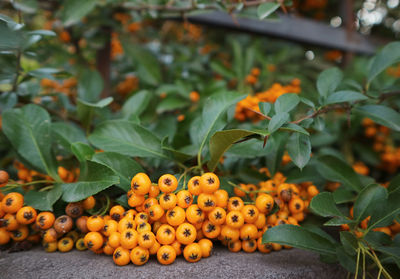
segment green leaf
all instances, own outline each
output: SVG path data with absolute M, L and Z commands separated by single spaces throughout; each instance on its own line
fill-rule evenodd
M 287 112 L 282 112 L 274 115 L 271 119 L 268 125 L 268 130 L 271 134 L 280 128 L 284 124 L 288 121 L 290 116 L 289 115 Z
M 334 92 L 334 90 L 338 87 L 341 82 L 343 78 L 343 73 L 338 68 L 334 67 L 326 70 L 321 73 L 318 77 L 317 82 L 317 88 L 320 95 L 324 98 L 329 97 L 327 96 Z
M 152 95 L 152 93 L 147 90 L 142 90 L 138 92 L 137 92 L 128 99 L 127 99 L 123 105 L 121 110 L 124 117 L 124 118 L 128 119 L 132 116 L 140 116 L 142 112 L 146 109 L 151 99 Z
M 391 193 L 398 191 L 400 188 L 400 174 L 399 174 L 393 178 L 390 183 L 388 187 L 388 192 Z
M 336 206 L 334 199 L 333 194 L 329 192 L 322 192 L 316 196 L 312 199 L 310 204 L 310 208 L 314 213 L 323 217 L 325 217 L 343 216 L 343 215 Z
M 118 153 L 110 152 L 101 152 L 96 154 L 92 157 L 92 161 L 93 161 L 106 166 L 112 170 L 113 170 L 116 175 L 118 175 L 120 180 L 119 187 L 125 191 L 130 190 L 131 186 L 130 182 L 132 178 L 136 173 L 143 172 L 143 168 L 135 161 L 129 157 Z
M 325 105 L 340 103 L 347 102 L 351 102 L 363 100 L 367 100 L 369 98 L 368 97 L 358 92 L 349 90 L 345 90 L 343 91 L 338 91 L 328 96 L 327 101 L 326 99 Z
M 182 98 L 174 96 L 169 96 L 171 97 L 167 97 L 160 102 L 156 109 L 156 112 L 159 114 L 166 112 L 184 108 L 191 104 L 190 103 L 190 102 Z
M 335 254 L 335 245 L 331 242 L 325 238 L 316 233 L 309 231 L 302 227 L 292 225 L 285 224 L 276 226 L 269 229 L 263 234 L 262 241 L 263 243 L 267 243 L 272 242 L 291 246 L 302 249 L 309 250 L 323 254 L 327 255 L 331 254 Z
M 358 245 L 358 241 L 354 234 L 348 231 L 341 231 L 340 234 L 340 240 L 346 252 L 351 255 L 356 255 L 356 251 L 359 247 Z
M 386 106 L 382 105 L 365 105 L 360 107 L 354 108 L 353 111 L 371 119 L 375 122 L 379 124 L 390 128 L 396 131 L 400 131 L 400 113 Z
M 146 157 L 168 159 L 168 157 L 162 149 L 161 146 L 161 141 L 156 136 L 146 129 L 134 123 L 124 120 L 112 120 L 101 123 L 89 137 L 89 140 L 92 144 L 105 151 L 115 152 L 129 156 Z
M 62 190 L 60 184 L 55 184 L 52 190 L 39 192 L 35 190 L 31 190 L 27 192 L 24 196 L 24 201 L 26 205 L 31 206 L 38 210 L 43 211 L 53 211 L 53 204 L 60 198 L 62 194 Z
M 59 73 L 60 71 L 60 70 L 52 68 L 38 68 L 40 69 L 33 70 L 28 72 L 27 74 L 31 76 L 36 77 L 41 79 L 46 78 L 50 79 L 54 79 L 54 76 L 52 75 Z
M 398 192 L 394 192 L 396 193 L 391 193 L 386 201 L 382 204 L 378 208 L 371 217 L 370 221 L 368 223 L 368 229 L 370 229 L 378 227 L 388 226 L 392 224 L 394 218 L 400 214 L 400 202 L 399 204 L 400 197 L 400 193 Z
M 120 184 L 119 178 L 111 169 L 101 164 L 91 161 L 87 161 L 88 169 L 88 174 L 84 179 L 74 183 L 66 183 L 62 184 L 62 188 L 63 192 L 62 199 L 67 202 L 75 202 L 80 201 L 92 195 L 94 195 L 102 191 L 115 184 Z
M 6 22 L 2 21 L 0 21 L 0 37 L 2 38 L 0 41 L 0 51 L 11 51 L 20 49 L 26 39 L 22 31 L 13 29 L 9 26 L 18 26 L 18 24 L 15 25 L 11 24 L 7 24 Z M 0 18 L 0 20 L 2 20 L 5 18 Z
M 315 108 L 315 104 L 310 100 L 306 98 L 300 96 L 300 101 L 306 105 L 310 107 Z
M 322 225 L 327 226 L 341 226 L 343 224 L 349 224 L 354 223 L 354 221 L 346 218 L 344 217 L 335 217 L 333 218 L 327 222 Z
M 89 103 L 94 103 L 98 101 L 100 96 L 100 94 L 103 89 L 103 80 L 99 72 L 95 70 L 84 70 L 79 77 L 78 86 L 78 98 Z
M 216 132 L 210 139 L 209 148 L 211 157 L 208 163 L 208 167 L 210 171 L 214 171 L 220 159 L 227 150 L 236 142 L 242 138 L 254 134 L 254 132 L 247 130 L 233 129 L 235 130 L 229 130 Z
M 352 167 L 345 162 L 334 156 L 330 155 L 324 155 L 318 158 L 319 164 L 317 164 L 317 170 L 321 175 L 328 180 L 340 182 L 358 192 L 362 189 L 362 185 L 358 175 L 355 172 Z
M 378 207 L 381 207 L 384 203 L 388 195 L 387 189 L 382 186 L 378 184 L 371 184 L 361 190 L 354 204 L 354 219 L 358 221 L 364 220 L 365 218 L 374 214 L 378 209 Z
M 336 252 L 337 258 L 340 264 L 348 271 L 352 273 L 355 273 L 357 268 L 356 262 L 354 258 L 350 255 L 349 254 L 346 249 L 345 246 L 339 246 L 337 247 L 336 248 Z
M 194 144 L 199 146 L 200 152 L 213 134 L 217 131 L 221 129 L 226 126 L 226 120 L 222 118 L 226 116 L 226 112 L 228 108 L 246 96 L 231 92 L 220 92 L 222 93 L 215 94 L 208 98 L 205 102 L 202 113 L 192 124 L 190 131 L 190 135 Z
M 57 122 L 51 124 L 51 129 L 54 137 L 58 142 L 61 145 L 67 150 L 71 151 L 71 144 L 75 142 L 78 142 L 87 143 L 86 137 L 84 131 L 77 126 L 71 123 L 65 122 Z
M 299 96 L 297 94 L 291 93 L 292 94 L 287 93 L 282 95 L 276 100 L 276 101 L 274 104 L 275 112 L 278 114 L 284 112 L 289 112 L 292 110 L 299 104 L 300 100 Z
M 93 155 L 95 154 L 95 152 L 92 147 L 84 143 L 78 142 L 76 142 L 71 144 L 71 150 L 80 162 L 84 162 L 88 160 L 91 160 Z
M 64 0 L 63 3 L 64 7 L 61 12 L 61 18 L 65 26 L 69 26 L 74 24 L 81 20 L 84 17 L 90 13 L 95 7 L 98 1 L 96 0 L 87 0 L 83 1 L 79 0 Z
M 336 204 L 340 204 L 345 203 L 352 202 L 354 201 L 356 197 L 353 191 L 350 190 L 343 187 L 340 187 L 334 191 L 333 194 L 334 199 Z
M 278 169 L 281 164 L 283 153 L 284 155 L 285 148 L 288 138 L 287 133 L 283 132 L 278 132 L 268 137 L 267 143 L 265 147 L 265 148 L 267 152 L 267 166 L 269 171 L 273 176 Z
M 264 115 L 268 115 L 269 111 L 270 113 L 271 108 L 271 104 L 267 102 L 259 102 L 259 106 L 260 112 L 264 114 Z
M 311 145 L 309 136 L 305 135 L 301 133 L 294 133 L 289 139 L 287 147 L 288 153 L 292 160 L 295 165 L 301 169 L 309 162 L 311 154 Z
M 309 132 L 302 127 L 296 124 L 292 123 L 287 123 L 280 127 L 280 130 L 286 130 L 288 131 L 300 133 L 305 135 L 308 136 L 310 135 Z
M 367 74 L 368 83 L 370 83 L 374 78 L 388 67 L 393 64 L 400 61 L 400 42 L 391 42 L 384 47 L 373 59 L 369 69 L 368 76 Z
M 30 104 L 20 108 L 5 111 L 2 115 L 3 117 L 2 122 L 4 135 L 5 134 L 19 154 L 39 171 L 47 174 L 56 179 L 58 179 L 55 160 L 51 153 L 51 146 L 52 142 L 51 133 L 51 120 L 49 115 L 46 110 L 36 105 Z
M 257 14 L 258 18 L 262 20 L 263 19 L 267 17 L 275 11 L 281 6 L 279 5 L 281 4 L 277 3 L 267 2 L 269 3 L 264 3 L 258 6 L 257 10 Z
M 77 100 L 79 105 L 80 104 L 81 104 L 90 108 L 103 108 L 107 106 L 112 103 L 113 99 L 113 97 L 108 97 L 103 99 L 102 99 L 97 102 L 88 102 L 78 98 Z
M 211 69 L 215 72 L 227 78 L 231 79 L 235 78 L 235 74 L 229 69 L 228 69 L 221 63 L 216 61 L 212 61 L 210 64 Z
M 155 86 L 161 83 L 162 79 L 161 70 L 161 66 L 157 58 L 153 53 L 146 49 L 138 45 L 132 46 L 132 44 L 126 41 L 122 41 L 123 46 L 124 50 L 128 57 L 130 57 L 133 61 L 138 70 L 138 75 L 140 80 L 151 85 Z

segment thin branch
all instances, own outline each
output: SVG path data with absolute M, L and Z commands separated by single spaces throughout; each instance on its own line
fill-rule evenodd
M 271 116 L 270 118 L 269 116 L 257 111 L 247 107 L 245 107 L 245 109 L 249 110 L 260 116 L 265 119 L 270 120 L 271 120 Z

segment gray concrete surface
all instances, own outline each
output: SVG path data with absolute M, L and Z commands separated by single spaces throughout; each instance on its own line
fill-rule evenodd
M 244 252 L 232 253 L 222 247 L 217 247 L 214 251 L 212 256 L 193 264 L 186 262 L 181 255 L 172 265 L 166 266 L 159 265 L 153 255 L 148 263 L 143 266 L 137 267 L 132 264 L 121 267 L 114 265 L 111 256 L 96 255 L 89 251 L 80 252 L 76 250 L 66 253 L 55 252 L 50 254 L 45 252 L 39 248 L 29 251 L 14 253 L 0 252 L 0 279 L 51 278 L 131 278 L 186 278 L 190 279 L 195 278 L 266 278 L 270 279 L 275 278 L 283 279 L 296 278 L 328 278 L 345 278 L 346 272 L 337 265 L 330 265 L 321 263 L 317 254 L 296 249 L 288 250 L 266 254 L 256 253 L 248 254 Z

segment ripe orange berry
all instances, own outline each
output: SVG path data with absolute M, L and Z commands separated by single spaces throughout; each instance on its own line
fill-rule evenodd
M 101 231 L 104 236 L 110 236 L 113 232 L 117 232 L 118 230 L 118 222 L 112 219 L 105 221 L 105 223 L 103 229 Z
M 151 220 L 155 221 L 160 219 L 164 214 L 164 209 L 158 204 L 154 204 L 156 205 L 151 206 L 149 210 L 149 216 Z
M 10 236 L 14 241 L 19 242 L 24 240 L 28 237 L 29 233 L 29 230 L 27 226 L 22 225 L 17 228 L 17 229 L 10 232 Z
M 90 232 L 86 234 L 84 238 L 85 246 L 89 249 L 94 251 L 100 249 L 103 245 L 103 236 L 98 232 Z
M 120 242 L 121 246 L 126 249 L 132 249 L 137 246 L 138 242 L 138 234 L 136 230 L 130 229 L 126 229 L 121 233 Z
M 122 217 L 123 219 L 124 212 L 125 214 L 125 209 L 120 205 L 114 205 L 110 210 L 109 214 L 113 220 L 119 222 Z
M 200 187 L 202 192 L 204 193 L 211 194 L 218 190 L 220 185 L 220 182 L 218 176 L 217 176 L 213 173 L 209 173 L 204 173 L 200 178 Z
M 171 209 L 175 207 L 177 203 L 177 198 L 175 194 L 173 193 L 165 193 L 161 195 L 160 198 L 159 202 L 162 208 L 166 210 L 167 210 Z
M 159 187 L 157 186 L 159 185 L 154 185 L 152 184 L 149 191 L 149 197 L 151 198 L 155 198 L 159 195 L 160 191 Z
M 193 197 L 191 193 L 189 191 L 185 190 L 182 190 L 178 192 L 177 197 L 177 203 L 179 207 L 187 209 L 185 208 L 187 208 L 191 205 L 193 201 Z
M 177 181 L 176 177 L 170 174 L 164 174 L 159 178 L 158 185 L 161 192 L 166 193 L 170 193 L 176 190 L 178 185 L 178 181 Z
M 256 229 L 261 229 L 265 227 L 266 223 L 266 218 L 265 214 L 258 214 L 257 220 L 254 223 L 254 225 L 258 228 Z
M 252 239 L 248 240 L 246 240 L 242 241 L 242 247 L 243 251 L 250 253 L 254 252 L 257 248 L 257 244 L 256 240 Z
M 189 262 L 193 262 L 191 263 L 197 262 L 201 259 L 202 255 L 202 251 L 200 245 L 197 243 L 191 243 L 185 247 L 183 252 L 184 258 Z
M 245 222 L 248 223 L 253 223 L 257 220 L 259 213 L 259 211 L 256 206 L 252 205 L 245 205 L 242 209 L 241 211 L 244 217 Z
M 157 259 L 159 263 L 164 265 L 168 265 L 174 262 L 176 258 L 176 252 L 174 248 L 170 245 L 164 245 L 160 247 L 157 252 Z
M 186 219 L 192 224 L 197 225 L 195 224 L 200 224 L 204 221 L 205 217 L 205 215 L 204 213 L 197 204 L 193 204 L 187 208 L 186 213 Z
M 243 214 L 239 211 L 231 211 L 227 214 L 226 219 L 226 225 L 227 225 L 233 228 L 238 229 L 242 227 L 244 223 L 244 219 Z
M 151 232 L 151 225 L 149 223 L 145 222 L 142 222 L 138 223 L 138 224 L 136 229 L 138 233 L 145 232 Z
M 317 186 L 311 185 L 307 188 L 307 193 L 312 197 L 316 196 L 319 192 L 317 188 L 315 187 Z
M 96 204 L 96 199 L 92 196 L 85 198 L 82 203 L 83 209 L 88 210 L 92 209 Z
M 172 226 L 177 226 L 181 224 L 185 221 L 185 217 L 186 217 L 184 209 L 178 206 L 177 206 L 172 209 L 168 210 L 166 213 L 166 217 L 168 224 L 170 224 Z
M 221 225 L 225 222 L 226 216 L 226 212 L 223 208 L 219 207 L 217 207 L 208 213 L 208 217 L 209 221 L 215 225 Z
M 148 194 L 152 183 L 151 182 L 151 181 L 147 174 L 143 173 L 138 173 L 132 178 L 131 183 L 131 187 L 134 193 L 138 195 L 144 195 Z
M 272 245 L 269 243 L 262 243 L 262 237 L 260 237 L 257 241 L 257 247 L 260 252 L 265 253 L 270 253 L 272 249 Z
M 200 98 L 200 96 L 198 92 L 194 91 L 190 92 L 189 96 L 191 101 L 194 102 L 198 102 Z
M 204 212 L 208 212 L 212 210 L 216 207 L 216 199 L 214 195 L 205 193 L 201 193 L 198 197 L 197 203 L 200 209 L 204 211 Z
M 53 213 L 51 212 L 42 212 L 38 214 L 36 220 L 36 224 L 40 229 L 44 230 L 48 229 L 53 226 L 55 219 L 55 217 Z
M 25 206 L 18 210 L 17 215 L 16 213 L 16 218 L 19 223 L 22 224 L 26 225 L 35 222 L 37 215 L 37 213 L 35 209 L 29 206 Z
M 296 214 L 301 212 L 303 211 L 305 207 L 304 202 L 302 199 L 298 198 L 294 198 L 290 200 L 289 205 L 289 209 L 292 214 Z
M 196 238 L 197 234 L 196 229 L 192 224 L 188 223 L 181 223 L 176 230 L 176 239 L 182 244 L 187 245 L 194 242 Z
M 239 211 L 244 207 L 244 203 L 242 199 L 239 197 L 233 197 L 228 200 L 228 206 L 227 204 L 228 211 L 232 211 L 234 210 Z
M 82 233 L 86 233 L 90 231 L 88 230 L 87 226 L 87 223 L 88 217 L 86 216 L 83 216 L 79 217 L 76 221 L 76 226 L 78 230 Z
M 175 240 L 171 245 L 174 249 L 176 253 L 176 256 L 178 256 L 182 254 L 182 247 L 181 243 L 177 240 Z
M 11 237 L 10 236 L 10 232 L 9 232 L 4 228 L 0 228 L 0 245 L 4 245 L 8 243 L 9 242 Z
M 90 216 L 87 221 L 87 227 L 89 231 L 94 232 L 102 230 L 105 224 L 105 223 L 104 219 L 101 216 L 95 215 L 91 216 Z
M 163 224 L 158 230 L 156 236 L 157 240 L 160 244 L 165 245 L 171 244 L 174 242 L 175 238 L 175 230 L 172 226 L 165 224 Z
M 74 246 L 74 241 L 69 237 L 65 237 L 61 239 L 60 239 L 57 244 L 57 247 L 60 252 L 67 252 L 71 250 Z
M 199 195 L 201 193 L 200 182 L 200 176 L 193 176 L 189 181 L 187 186 L 189 191 L 192 195 Z
M 160 248 L 161 246 L 156 240 L 153 245 L 149 250 L 150 255 L 154 255 L 158 253 L 157 252 Z
M 112 232 L 108 237 L 108 245 L 115 249 L 116 248 L 120 246 L 120 244 L 121 234 L 118 232 Z
M 52 242 L 56 242 L 57 240 L 57 233 L 55 229 L 53 228 L 49 228 L 51 229 L 46 230 L 43 235 L 43 241 L 46 242 L 50 243 Z
M 239 240 L 235 241 L 230 241 L 228 244 L 228 249 L 232 252 L 239 252 L 242 248 L 242 242 Z
M 138 243 L 140 247 L 147 249 L 150 249 L 153 245 L 155 243 L 156 239 L 155 235 L 150 231 L 147 231 L 139 233 L 138 239 Z
M 136 207 L 142 205 L 144 203 L 145 199 L 144 195 L 138 195 L 134 193 L 128 197 L 128 205 L 131 207 Z
M 2 209 L 4 212 L 9 213 L 15 213 L 22 207 L 24 203 L 24 199 L 22 195 L 21 194 L 16 192 L 11 192 L 13 193 L 8 193 L 3 199 L 1 203 Z
M 155 198 L 149 198 L 145 200 L 143 204 L 144 211 L 148 213 L 151 206 L 156 205 L 154 204 L 158 204 L 158 200 Z
M 5 186 L 8 182 L 9 178 L 9 174 L 6 171 L 0 170 L 0 187 L 1 187 Z
M 220 233 L 223 239 L 229 242 L 234 242 L 238 240 L 239 240 L 240 232 L 238 229 L 235 229 L 229 226 L 225 225 L 224 225 L 221 230 L 221 233 Z
M 148 214 L 144 212 L 141 212 L 135 216 L 135 222 L 138 224 L 142 222 L 148 222 L 149 220 L 149 216 Z
M 202 258 L 206 258 L 210 256 L 212 252 L 213 246 L 213 244 L 211 240 L 207 239 L 202 239 L 197 243 L 200 245 L 202 253 Z
M 222 189 L 220 189 L 214 192 L 214 196 L 216 197 L 217 202 L 217 206 L 222 208 L 226 208 L 228 204 L 228 202 L 229 196 L 227 191 Z
M 113 254 L 113 259 L 114 263 L 120 266 L 123 266 L 129 264 L 130 260 L 130 252 L 129 250 L 122 247 L 117 247 L 119 248 L 116 248 Z
M 256 200 L 255 204 L 260 213 L 270 213 L 274 206 L 274 200 L 272 196 L 268 194 L 260 194 L 256 199 Z
M 103 251 L 105 255 L 113 255 L 113 254 L 115 250 L 115 248 L 111 247 L 108 243 L 103 247 Z
M 220 235 L 221 229 L 221 227 L 212 223 L 208 220 L 205 220 L 202 226 L 202 231 L 205 237 L 212 239 L 216 238 Z
M 17 220 L 15 215 L 13 214 L 8 213 L 3 217 L 3 221 L 2 226 L 8 231 L 12 231 L 17 229 L 19 225 L 18 221 Z
M 138 246 L 133 249 L 132 250 L 130 253 L 130 258 L 133 264 L 138 265 L 138 266 L 143 265 L 148 261 L 149 257 L 149 251 L 146 249 L 142 247 Z
M 256 239 L 258 234 L 258 232 L 257 227 L 253 224 L 244 224 L 240 229 L 240 239 L 245 240 Z

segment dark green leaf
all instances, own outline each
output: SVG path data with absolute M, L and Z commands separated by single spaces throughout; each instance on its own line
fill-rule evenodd
M 367 100 L 369 98 L 364 95 L 355 91 L 346 90 L 342 91 L 338 91 L 328 96 L 327 101 L 326 99 L 325 105 L 340 103 L 347 102 L 351 102 L 363 100 Z
M 84 131 L 77 126 L 71 123 L 65 122 L 57 122 L 51 124 L 51 128 L 54 138 L 59 141 L 57 142 L 61 145 L 67 150 L 71 150 L 71 144 L 75 142 L 78 142 L 87 143 L 86 137 Z
M 287 147 L 288 153 L 292 160 L 295 165 L 301 169 L 309 162 L 311 154 L 311 145 L 309 136 L 305 135 L 301 133 L 294 133 L 289 139 Z
M 352 273 L 355 273 L 357 268 L 355 258 L 348 254 L 345 248 L 345 246 L 338 246 L 340 247 L 336 247 L 336 252 L 337 258 L 340 264 L 348 271 Z
M 354 190 L 358 192 L 361 190 L 362 186 L 361 182 L 358 176 L 352 168 L 345 162 L 332 155 L 325 155 L 318 158 L 319 164 L 317 165 L 317 169 L 320 174 L 327 179 L 333 181 L 342 182 L 345 186 L 350 187 Z
M 264 115 L 268 115 L 269 111 L 270 113 L 271 108 L 271 104 L 267 102 L 259 102 L 259 106 L 260 112 L 264 114 Z
M 333 196 L 336 204 L 340 204 L 349 202 L 354 201 L 356 197 L 353 191 L 347 189 L 343 187 L 339 187 L 338 189 L 333 192 Z
M 235 130 L 229 130 L 216 132 L 210 139 L 209 148 L 211 157 L 209 162 L 208 167 L 210 171 L 214 171 L 220 159 L 227 150 L 236 142 L 242 138 L 250 135 L 254 134 L 254 132 L 247 130 L 233 129 Z
M 288 131 L 300 133 L 305 135 L 308 136 L 310 135 L 304 128 L 296 124 L 290 123 L 286 124 L 285 124 L 279 129 L 282 130 L 286 130 Z
M 378 184 L 371 184 L 361 190 L 354 204 L 354 219 L 360 221 L 364 219 L 369 216 L 373 215 L 378 209 L 380 207 L 384 204 L 386 199 L 388 195 L 386 188 Z
M 71 144 L 71 150 L 80 162 L 84 162 L 91 159 L 95 152 L 92 147 L 84 143 L 78 142 L 76 142 Z
M 113 99 L 113 97 L 109 97 L 102 99 L 97 102 L 92 102 L 94 103 L 88 102 L 78 98 L 78 100 L 77 98 L 78 104 L 82 104 L 88 107 L 93 108 L 103 108 L 107 106 L 112 103 Z
M 92 195 L 94 195 L 107 188 L 115 184 L 119 184 L 119 177 L 109 168 L 101 164 L 92 161 L 88 161 L 88 174 L 85 178 L 85 180 L 80 180 L 79 182 L 71 183 L 66 183 L 62 184 L 63 195 L 62 197 L 64 201 L 69 202 L 75 202 L 80 201 Z
M 354 221 L 346 218 L 344 217 L 335 217 L 328 221 L 329 222 L 324 223 L 324 226 L 341 226 L 343 224 L 349 224 L 354 223 Z
M 106 166 L 112 170 L 113 170 L 115 174 L 119 176 L 120 181 L 119 185 L 122 189 L 126 191 L 130 190 L 131 186 L 130 182 L 132 178 L 136 173 L 143 172 L 142 167 L 135 161 L 129 157 L 118 153 L 110 152 L 101 152 L 96 154 L 92 157 L 92 161 L 93 161 Z
M 389 194 L 390 193 L 392 193 L 398 191 L 400 188 L 400 174 L 399 174 L 393 178 L 390 183 L 388 187 Z
M 358 107 L 353 109 L 353 111 L 371 119 L 375 122 L 384 126 L 386 126 L 394 130 L 399 131 L 400 131 L 400 113 L 399 113 L 391 108 L 388 107 L 383 105 L 363 105 L 365 106 Z
M 297 248 L 314 251 L 323 254 L 335 254 L 335 245 L 325 238 L 315 233 L 309 231 L 302 227 L 291 225 L 286 224 L 269 228 L 264 234 L 262 238 L 262 242 L 265 243 L 273 242 L 285 245 L 289 245 Z
M 146 129 L 134 123 L 124 120 L 112 120 L 101 123 L 95 130 L 89 138 L 89 140 L 92 144 L 105 151 L 115 152 L 129 156 L 148 157 L 168 159 L 168 157 L 162 149 L 161 146 L 161 141 L 156 136 Z
M 341 82 L 343 78 L 343 73 L 338 68 L 334 67 L 326 70 L 321 73 L 318 77 L 317 82 L 317 88 L 320 95 L 324 98 L 329 97 L 327 96 L 334 92 L 334 90 L 338 87 Z
M 288 121 L 290 116 L 289 115 L 287 112 L 280 112 L 282 113 L 275 114 L 270 121 L 268 126 L 268 130 L 271 134 L 277 130 L 284 124 Z
M 94 70 L 86 70 L 81 73 L 81 74 L 79 78 L 78 85 L 78 98 L 89 103 L 94 103 L 98 101 L 100 96 L 100 94 L 103 89 L 103 80 L 101 76 L 98 71 Z
M 179 97 L 171 96 L 172 97 L 167 97 L 161 101 L 157 107 L 156 112 L 159 114 L 166 112 L 184 108 L 191 104 L 190 103 L 190 102 L 184 99 Z
M 122 107 L 121 111 L 124 117 L 124 118 L 129 119 L 132 115 L 140 116 L 143 111 L 145 110 L 149 103 L 152 95 L 152 93 L 146 90 L 142 90 L 138 92 L 137 92 L 128 99 L 126 101 Z
M 51 120 L 49 115 L 46 110 L 36 105 L 30 104 L 18 109 L 8 110 L 4 112 L 2 121 L 3 131 L 19 154 L 31 164 L 39 171 L 51 175 L 54 179 L 58 179 L 55 160 L 51 153 L 51 146 L 52 142 L 51 135 Z
M 348 254 L 352 255 L 356 255 L 356 251 L 359 247 L 358 241 L 354 234 L 348 231 L 341 231 L 340 234 L 340 240 L 343 245 L 344 249 Z
M 292 94 L 286 93 L 288 94 L 284 94 L 279 97 L 274 104 L 275 112 L 278 114 L 284 112 L 289 112 L 292 110 L 299 104 L 300 100 L 299 96 L 298 95 L 293 93 Z
M 368 76 L 368 83 L 370 83 L 374 78 L 388 67 L 393 64 L 399 61 L 400 61 L 400 42 L 393 42 L 386 45 L 373 59 L 369 69 Z
M 326 217 L 343 216 L 343 215 L 336 206 L 334 199 L 333 194 L 329 192 L 322 192 L 316 196 L 312 199 L 310 205 L 310 209 L 315 213 L 321 216 Z
M 53 204 L 60 198 L 62 194 L 62 190 L 60 184 L 55 184 L 52 190 L 39 192 L 35 190 L 28 191 L 24 196 L 24 200 L 26 204 L 27 205 L 31 206 L 38 210 L 43 211 L 53 211 Z

